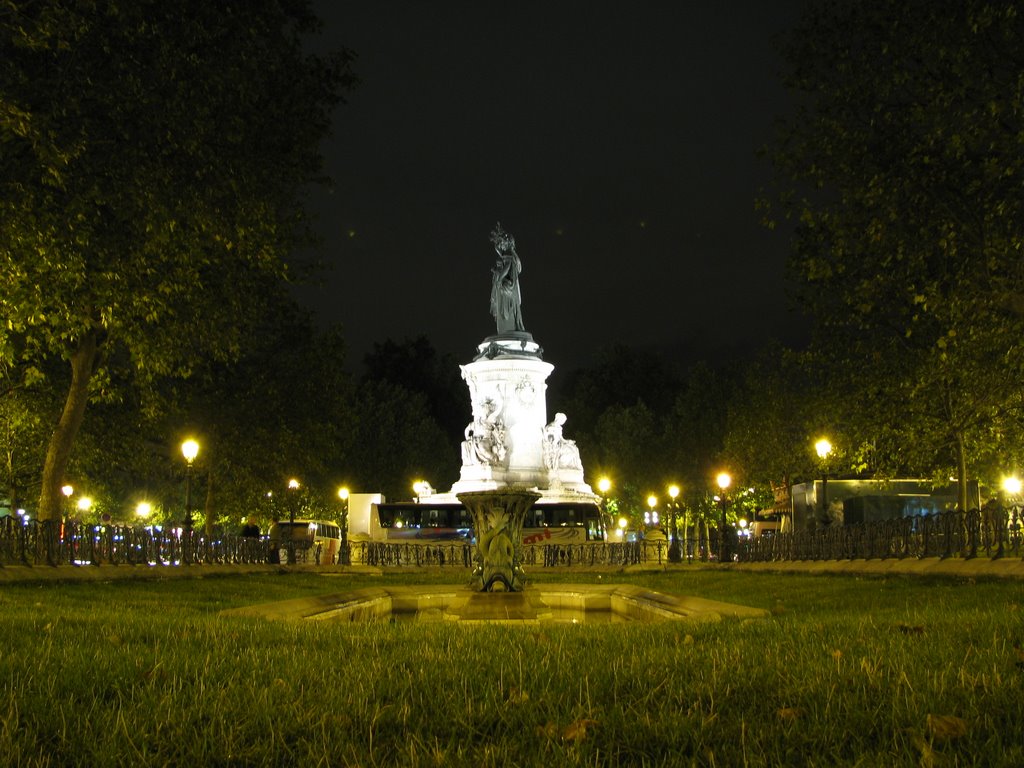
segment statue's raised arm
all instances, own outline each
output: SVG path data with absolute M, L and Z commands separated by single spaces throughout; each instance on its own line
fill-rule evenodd
M 516 252 L 514 238 L 503 230 L 499 222 L 490 235 L 497 255 L 497 260 L 492 272 L 492 282 L 490 302 L 490 311 L 496 322 L 498 334 L 510 332 L 525 331 L 521 310 L 521 296 L 519 278 L 522 268 L 521 261 Z

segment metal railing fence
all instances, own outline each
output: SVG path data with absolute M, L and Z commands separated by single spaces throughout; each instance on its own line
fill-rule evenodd
M 1024 517 L 1020 507 L 988 507 L 963 512 L 956 510 L 935 514 L 848 525 L 836 525 L 813 531 L 789 532 L 742 541 L 737 546 L 736 559 L 742 562 L 906 558 L 949 557 L 998 559 L 1005 557 L 1024 557 Z
M 728 560 L 743 562 L 878 559 L 893 558 L 1024 558 L 1024 516 L 1020 507 L 987 507 L 980 510 L 958 511 L 850 525 L 836 525 L 812 531 L 788 532 L 728 542 Z M 148 526 L 95 525 L 63 521 L 25 521 L 19 517 L 0 517 L 0 567 L 15 565 L 139 565 L 250 564 L 276 562 L 272 555 L 279 545 L 272 546 L 266 537 L 257 539 L 228 534 L 208 536 L 201 530 Z M 620 566 L 668 563 L 669 541 L 639 541 L 615 543 L 590 542 L 579 544 L 528 544 L 521 547 L 521 565 L 542 568 Z M 340 562 L 385 567 L 398 566 L 472 568 L 475 545 L 465 541 L 430 544 L 371 542 L 350 542 L 340 554 Z M 681 562 L 708 561 L 718 552 L 716 536 L 707 539 L 685 538 L 678 542 Z M 324 564 L 319 545 L 296 547 L 297 562 Z
M 269 550 L 267 541 L 230 534 L 207 536 L 203 531 L 150 526 L 95 525 L 65 521 L 24 521 L 18 517 L 7 516 L 0 519 L 0 567 L 14 565 L 146 565 L 208 563 L 231 564 L 267 563 Z

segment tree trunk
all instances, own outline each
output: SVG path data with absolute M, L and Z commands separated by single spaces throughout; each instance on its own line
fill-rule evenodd
M 61 491 L 72 446 L 83 420 L 88 400 L 88 385 L 93 373 L 98 350 L 97 332 L 91 330 L 81 341 L 71 356 L 72 379 L 61 417 L 51 436 L 48 446 L 43 470 L 38 513 L 38 520 L 60 520 L 65 500 Z
M 957 466 L 958 482 L 958 505 L 960 510 L 964 512 L 968 511 L 968 485 L 966 451 L 963 433 L 958 431 L 955 436 L 956 440 Z
M 7 476 L 8 502 L 10 506 L 11 514 L 15 514 L 20 502 L 19 490 L 16 483 L 14 468 L 14 449 L 12 448 L 7 453 Z

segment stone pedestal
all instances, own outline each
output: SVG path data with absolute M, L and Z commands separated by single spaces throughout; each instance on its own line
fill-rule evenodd
M 575 442 L 563 438 L 562 427 L 566 419 L 565 414 L 557 414 L 551 424 L 547 423 L 546 380 L 555 367 L 541 359 L 541 349 L 529 333 L 517 332 L 488 337 L 479 345 L 476 360 L 460 368 L 470 392 L 473 420 L 465 430 L 460 477 L 447 495 L 453 496 L 464 492 L 501 489 L 509 486 L 535 488 L 542 491 L 542 502 L 595 500 L 594 492 L 585 481 L 583 468 Z
M 506 489 L 498 491 L 483 491 L 460 493 L 457 498 L 471 514 L 476 542 L 476 549 L 472 579 L 473 586 L 481 591 L 521 591 L 526 584 L 521 565 L 522 526 L 526 513 L 540 497 L 540 493 L 527 490 Z
M 495 489 L 511 485 L 530 487 L 547 487 L 547 474 L 542 451 L 542 443 L 546 421 L 546 380 L 554 367 L 534 356 L 514 356 L 506 353 L 490 359 L 482 357 L 460 368 L 469 389 L 474 419 L 467 428 L 463 447 L 460 479 L 452 488 L 452 493 Z

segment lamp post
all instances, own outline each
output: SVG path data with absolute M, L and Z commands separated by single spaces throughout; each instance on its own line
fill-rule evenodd
M 679 562 L 681 559 L 681 553 L 678 535 L 678 516 L 679 506 L 677 501 L 680 491 L 679 485 L 673 484 L 668 487 L 668 493 L 671 500 L 668 507 L 671 511 L 671 530 L 672 540 L 669 547 L 668 556 L 670 562 Z
M 98 536 L 94 528 L 88 537 L 90 560 L 93 565 L 99 565 L 99 558 L 97 552 L 97 546 Z M 76 507 L 82 515 L 88 515 L 93 505 L 93 500 L 89 497 L 84 495 L 79 497 L 76 503 Z
M 67 540 L 69 515 L 68 507 L 71 502 L 71 495 L 75 493 L 75 489 L 70 485 L 60 485 L 60 492 L 65 498 L 65 503 L 59 520 L 51 521 L 47 519 L 43 526 L 46 537 L 46 562 L 51 565 L 56 565 L 60 558 L 60 551 Z
M 193 472 L 194 462 L 198 454 L 199 446 L 197 442 L 191 438 L 182 443 L 181 448 L 182 454 L 186 462 L 186 497 L 185 516 L 183 522 L 183 528 L 190 533 L 193 525 L 192 512 L 192 494 Z
M 720 489 L 719 499 L 721 511 L 719 530 L 719 563 L 724 562 L 726 557 L 727 551 L 725 540 L 726 534 L 726 512 L 727 508 L 726 491 L 731 484 L 731 477 L 727 472 L 722 472 L 717 475 L 716 482 Z
M 186 492 L 185 515 L 183 522 L 183 561 L 187 564 L 191 561 L 191 543 L 193 522 L 192 515 L 192 500 L 193 466 L 199 451 L 199 444 L 193 439 L 186 439 L 181 446 L 182 454 L 186 461 Z
M 348 553 L 347 543 L 349 495 L 350 495 L 348 488 L 343 486 L 339 488 L 337 494 L 342 504 L 341 523 L 341 550 L 339 554 L 339 562 L 346 565 L 351 563 Z
M 287 564 L 291 565 L 296 563 L 296 558 L 294 545 L 295 521 L 295 514 L 298 501 L 298 493 L 300 486 L 299 480 L 292 478 L 287 482 L 287 487 L 289 491 L 289 526 L 287 548 Z
M 656 496 L 652 494 L 648 496 L 647 501 L 649 508 L 649 512 L 645 513 L 644 518 L 645 526 L 657 526 L 659 522 L 656 510 L 657 501 L 658 501 Z
M 1022 481 L 1015 476 L 1003 478 L 1002 485 L 1002 489 L 1011 497 L 1016 497 L 1020 496 L 1022 488 Z
M 1010 535 L 1018 534 L 1021 526 L 1020 509 L 1020 504 L 1022 488 L 1022 482 L 1016 475 L 1003 478 L 1001 486 L 1006 498 L 1008 508 L 1002 522 L 1003 529 L 999 534 L 999 547 L 997 557 L 1003 556 L 1004 539 L 1008 539 Z
M 827 525 L 829 519 L 828 514 L 827 485 L 828 478 L 827 467 L 827 459 L 831 452 L 833 447 L 829 440 L 822 438 L 815 443 L 815 450 L 821 462 L 822 468 L 822 493 L 821 506 L 819 520 L 822 525 Z
M 433 495 L 433 488 L 429 482 L 418 478 L 413 484 L 413 489 L 416 496 L 414 500 L 417 504 L 422 502 L 422 497 Z
M 607 504 L 607 496 L 612 484 L 610 480 L 607 476 L 602 476 L 598 482 L 598 489 L 601 495 L 600 510 L 601 524 L 604 534 L 603 538 L 607 541 L 610 536 L 610 532 L 607 519 L 608 515 Z
M 70 520 L 70 499 L 74 492 L 73 486 L 69 484 L 62 485 L 61 491 L 66 500 L 64 507 L 64 511 L 65 523 L 64 527 L 65 531 Z

